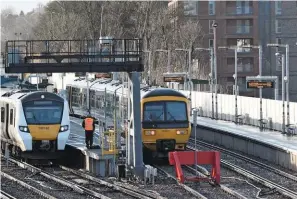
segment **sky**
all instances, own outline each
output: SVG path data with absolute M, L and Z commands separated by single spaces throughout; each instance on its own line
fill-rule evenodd
M 22 9 L 26 15 L 27 12 L 33 11 L 32 10 L 37 7 L 39 3 L 40 3 L 44 5 L 51 0 L 0 0 L 0 5 L 1 9 L 12 8 L 14 9 L 15 14 L 19 14 Z

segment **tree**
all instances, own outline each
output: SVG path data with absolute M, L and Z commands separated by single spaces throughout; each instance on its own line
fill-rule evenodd
M 47 4 L 44 9 L 44 13 L 39 18 L 39 23 L 35 26 L 34 33 L 37 39 L 97 39 L 101 36 L 111 36 L 115 38 L 143 38 L 143 49 L 153 51 L 157 49 L 168 49 L 172 51 L 171 63 L 174 67 L 174 71 L 179 72 L 187 70 L 187 53 L 173 51 L 177 48 L 192 49 L 200 45 L 204 35 L 201 29 L 199 21 L 194 21 L 182 18 L 180 13 L 177 12 L 179 20 L 177 26 L 173 26 L 172 21 L 172 13 L 168 11 L 167 1 L 152 1 L 141 2 L 129 1 L 124 2 L 114 1 L 75 1 L 71 2 L 67 1 L 52 1 Z M 152 75 L 158 84 L 162 84 L 162 73 L 166 71 L 168 57 L 166 53 L 152 53 Z M 208 60 L 203 58 L 199 53 L 193 51 L 192 56 L 193 59 L 199 60 L 198 69 L 192 70 L 200 74 L 206 74 L 206 68 Z M 52 47 L 63 51 L 63 45 Z M 146 77 L 148 67 L 146 64 L 144 73 Z M 145 63 L 148 62 L 148 54 L 145 54 Z

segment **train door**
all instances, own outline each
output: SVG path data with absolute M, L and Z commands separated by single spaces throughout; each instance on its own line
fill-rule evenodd
M 6 134 L 9 140 L 10 138 L 11 140 L 9 133 L 9 117 L 10 119 L 9 110 L 9 104 L 6 104 L 5 120 L 5 131 L 4 131 Z

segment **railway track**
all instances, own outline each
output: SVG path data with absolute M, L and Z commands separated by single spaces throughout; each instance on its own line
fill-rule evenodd
M 14 173 L 19 173 L 18 179 L 14 177 L 12 177 L 20 181 L 20 178 L 26 179 L 29 183 L 32 188 L 32 184 L 34 184 L 35 189 L 44 191 L 45 198 L 52 198 L 50 199 L 59 198 L 99 198 L 103 199 L 118 198 L 123 198 L 127 199 L 131 198 L 148 199 L 163 199 L 159 195 L 150 193 L 143 190 L 134 190 L 130 188 L 113 184 L 103 180 L 101 180 L 85 173 L 65 167 L 49 167 L 41 169 L 33 166 L 26 163 L 20 162 L 14 159 L 10 159 L 10 165 L 2 171 L 1 175 L 8 176 Z M 48 192 L 50 192 L 50 196 Z
M 17 199 L 11 195 L 7 193 L 2 190 L 1 189 L 0 198 L 3 199 Z
M 208 149 L 216 150 L 221 152 L 221 165 L 226 168 L 231 170 L 245 177 L 270 189 L 271 193 L 278 192 L 285 196 L 289 198 L 297 198 L 297 186 L 296 188 L 297 177 L 295 176 L 260 162 L 228 150 L 200 141 L 196 141 L 198 148 L 204 150 L 210 150 Z M 194 151 L 195 140 L 191 138 L 189 141 L 188 148 Z
M 80 181 L 82 185 L 80 186 L 88 186 L 89 189 L 104 194 L 105 196 L 109 196 L 112 198 L 130 198 L 151 199 L 163 199 L 163 197 L 147 192 L 144 190 L 135 190 L 128 186 L 122 186 L 112 183 L 106 181 L 95 177 L 89 174 L 76 170 L 62 166 L 61 166 L 59 170 L 55 169 L 54 173 L 58 174 L 60 176 L 64 179 L 66 179 L 72 182 L 75 182 Z
M 214 198 L 222 199 L 225 198 L 235 198 L 246 199 L 246 198 L 235 191 L 228 188 L 227 187 L 223 188 L 219 186 L 214 186 L 214 184 L 205 182 L 201 183 L 197 182 L 186 182 L 185 184 L 177 183 L 185 189 L 192 193 L 197 198 L 205 199 L 209 198 L 213 199 Z M 158 172 L 163 173 L 163 174 L 168 176 L 176 181 L 176 178 L 172 175 L 175 175 L 175 170 L 172 166 L 162 165 L 164 166 L 154 165 L 158 170 Z M 187 166 L 184 168 L 188 168 L 190 169 L 184 169 L 183 171 L 185 176 L 193 176 L 193 170 L 188 167 Z M 204 174 L 200 173 L 198 173 L 202 175 Z

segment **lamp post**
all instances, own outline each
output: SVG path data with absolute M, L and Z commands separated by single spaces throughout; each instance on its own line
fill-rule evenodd
M 167 73 L 170 73 L 171 71 L 171 50 L 159 49 L 157 49 L 156 52 L 167 52 L 168 56 L 167 63 Z
M 167 73 L 170 73 L 172 71 L 171 68 L 171 50 L 167 49 L 169 50 L 161 49 L 157 49 L 156 52 L 167 52 L 167 57 L 168 55 L 167 62 Z M 170 83 L 167 84 L 170 85 Z
M 192 59 L 191 57 L 192 49 L 174 49 L 177 51 L 185 51 L 189 53 L 188 60 L 188 68 L 187 72 L 188 74 L 189 82 L 191 82 L 191 78 L 192 68 L 191 59 Z M 191 88 L 190 90 L 190 98 L 191 96 Z M 188 90 L 188 85 L 187 88 Z
M 151 51 L 147 50 L 144 50 L 146 51 L 142 51 L 149 54 L 148 63 L 149 68 L 148 71 L 148 84 L 151 85 Z
M 191 78 L 192 70 L 192 65 L 191 60 L 192 62 L 191 53 L 192 55 L 192 50 L 191 48 L 189 49 L 174 49 L 177 51 L 185 51 L 189 53 L 188 58 L 188 67 L 187 74 L 189 81 L 187 81 L 187 89 L 189 89 L 190 90 L 190 94 L 189 99 L 190 97 L 191 110 L 192 108 L 192 98 L 191 100 L 192 95 L 192 91 L 193 87 Z M 190 85 L 190 89 L 188 87 L 189 83 Z
M 238 121 L 238 119 L 237 121 L 238 113 L 238 102 L 237 104 L 238 91 L 237 86 L 238 88 L 238 74 L 237 70 L 238 68 L 237 63 L 238 65 L 237 60 L 237 52 L 238 54 L 237 46 L 230 47 L 222 46 L 217 48 L 222 49 L 230 49 L 234 50 L 235 55 L 233 56 L 235 56 L 235 60 L 234 67 L 235 73 L 233 77 L 234 77 L 235 83 L 234 87 L 235 93 L 234 91 L 235 97 L 235 116 L 234 121 L 236 125 Z
M 214 60 L 215 76 L 215 97 L 216 113 L 216 121 L 218 118 L 218 106 L 217 89 L 217 82 L 218 84 L 217 77 L 217 35 L 216 30 L 218 25 L 215 21 L 212 25 L 214 36 Z
M 211 81 L 210 82 L 212 97 L 212 119 L 214 119 L 214 93 L 213 85 L 214 81 L 213 83 L 214 76 L 213 78 L 214 74 L 213 76 L 214 70 L 214 52 L 213 54 L 214 49 L 212 48 L 195 48 L 195 50 L 203 51 L 204 50 L 210 51 L 210 62 L 211 68 L 210 66 L 211 70 L 210 77 Z
M 282 84 L 285 85 L 286 83 L 286 88 L 284 88 L 284 86 L 282 86 L 283 90 L 286 90 L 287 110 L 287 124 L 289 127 L 290 123 L 290 110 L 289 93 L 289 45 L 287 44 L 267 44 L 268 47 L 274 47 L 278 48 L 281 47 L 286 49 L 285 56 L 286 65 L 282 64 L 282 68 L 285 67 L 286 67 L 286 69 L 282 69 L 282 75 Z M 282 91 L 282 100 L 284 100 L 284 91 Z M 278 56 L 278 54 L 275 55 Z M 283 73 L 287 73 L 285 74 L 283 74 Z M 284 131 L 283 133 L 285 133 Z

